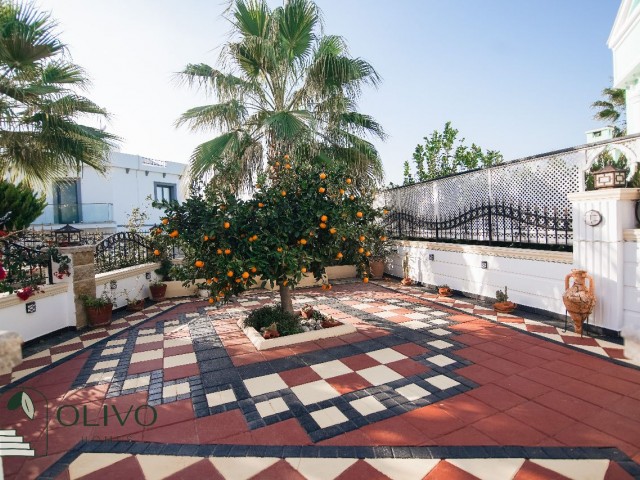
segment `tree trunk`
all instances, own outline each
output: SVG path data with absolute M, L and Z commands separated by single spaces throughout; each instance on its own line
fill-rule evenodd
M 281 302 L 281 306 L 283 310 L 288 312 L 293 313 L 293 307 L 291 294 L 291 290 L 288 286 L 280 285 L 279 288 Z

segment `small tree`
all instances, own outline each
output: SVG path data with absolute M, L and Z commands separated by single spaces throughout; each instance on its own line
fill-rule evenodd
M 457 140 L 459 131 L 451 126 L 451 122 L 446 122 L 443 132 L 434 131 L 431 136 L 424 137 L 425 145 L 417 144 L 412 157 L 416 168 L 416 176 L 411 175 L 411 166 L 407 160 L 404 164 L 404 185 L 409 185 L 419 181 L 425 181 L 477 168 L 484 168 L 503 163 L 503 156 L 499 151 L 491 150 L 484 151 L 474 143 L 469 147 L 464 144 L 464 138 Z
M 9 182 L 0 180 L 0 219 L 7 217 L 0 225 L 0 229 L 12 231 L 26 228 L 38 217 L 42 214 L 47 203 L 45 197 L 41 195 L 39 196 L 23 182 L 16 185 Z
M 626 93 L 625 89 L 606 88 L 602 90 L 602 99 L 592 103 L 591 108 L 597 109 L 594 119 L 607 123 L 614 128 L 614 137 L 626 136 Z
M 182 204 L 165 205 L 166 217 L 156 231 L 169 236 L 185 253 L 184 272 L 192 283 L 198 278 L 205 278 L 211 293 L 211 302 L 228 300 L 256 283 L 259 275 L 262 285 L 278 286 L 283 310 L 293 312 L 291 289 L 296 286 L 307 272 L 319 280 L 323 278 L 326 266 L 352 257 L 357 263 L 364 281 L 368 281 L 372 239 L 371 227 L 383 211 L 372 207 L 373 199 L 372 193 L 357 190 L 352 179 L 346 176 L 328 158 L 318 157 L 295 160 L 284 154 L 280 160 L 271 163 L 268 173 L 260 178 L 251 199 L 242 200 L 228 193 L 209 197 L 194 196 Z

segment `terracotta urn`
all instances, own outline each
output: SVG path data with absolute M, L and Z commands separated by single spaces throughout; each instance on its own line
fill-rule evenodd
M 507 314 L 512 312 L 517 308 L 517 304 L 514 303 L 510 301 L 506 301 L 502 302 L 496 302 L 493 306 L 495 311 L 502 313 L 507 313 Z
M 563 296 L 563 301 L 567 311 L 573 320 L 575 328 L 575 332 L 581 334 L 583 322 L 593 310 L 596 300 L 594 291 L 595 287 L 593 279 L 585 270 L 573 269 L 572 272 L 565 277 L 565 292 Z M 572 278 L 574 282 L 570 285 Z
M 438 294 L 439 296 L 450 297 L 453 295 L 451 288 L 447 287 L 439 287 L 438 290 Z
M 409 286 L 413 284 L 413 282 L 411 278 L 410 277 L 406 277 L 401 280 L 401 284 L 405 286 Z

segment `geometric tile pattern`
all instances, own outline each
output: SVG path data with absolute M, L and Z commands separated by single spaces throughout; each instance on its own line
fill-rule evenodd
M 263 447 L 239 445 L 209 445 L 187 449 L 181 445 L 168 445 L 161 451 L 153 444 L 138 443 L 132 446 L 116 442 L 106 451 L 94 442 L 90 442 L 67 454 L 42 474 L 41 479 L 69 479 L 108 478 L 126 471 L 129 478 L 151 479 L 208 478 L 231 480 L 256 478 L 305 479 L 338 479 L 367 478 L 401 480 L 432 480 L 446 478 L 485 480 L 523 478 L 619 480 L 638 478 L 640 467 L 616 449 L 562 448 L 554 447 L 542 449 L 525 448 L 484 447 L 479 449 L 424 447 L 381 447 L 346 447 L 340 451 L 329 447 Z

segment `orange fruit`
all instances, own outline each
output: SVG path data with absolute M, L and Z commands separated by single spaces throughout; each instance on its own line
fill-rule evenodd
M 216 283 L 218 282 L 218 278 L 217 277 L 213 277 L 213 282 Z
M 209 240 L 209 237 L 206 235 L 204 235 L 203 239 L 205 242 Z
M 326 180 L 327 176 L 324 172 L 320 174 L 320 179 L 324 180 L 325 178 Z
M 221 255 L 223 252 L 219 247 L 216 252 L 218 255 Z
M 363 235 L 362 234 L 359 238 L 359 239 L 362 243 L 365 239 L 365 236 Z
M 370 251 L 366 251 L 365 254 L 367 257 L 371 256 L 371 252 Z
M 324 187 L 320 187 L 318 190 L 318 192 L 322 194 L 325 193 L 326 189 Z
M 226 248 L 224 252 L 227 256 L 228 255 L 231 253 L 231 249 L 227 248 L 227 250 Z
M 179 232 L 176 230 L 173 231 L 168 235 L 172 238 L 177 238 L 175 237 L 179 236 Z
M 389 212 L 389 210 L 385 209 L 383 211 L 384 216 L 385 214 L 386 216 Z
M 358 249 L 358 253 L 362 254 L 363 252 L 364 254 L 364 248 L 361 247 Z
M 162 229 L 161 228 L 157 228 L 156 230 L 156 234 L 158 234 L 162 233 Z
M 256 184 L 255 186 L 258 190 L 259 188 L 260 190 L 261 186 L 260 184 Z
M 341 252 L 337 252 L 339 253 L 336 256 L 336 258 L 340 259 L 343 258 L 343 254 Z
M 206 280 L 206 283 L 209 285 L 213 284 L 212 283 L 212 279 L 210 278 Z
M 160 255 L 160 251 L 157 249 L 155 249 L 153 253 L 154 253 L 155 256 L 159 256 Z
M 324 223 L 320 223 L 319 226 L 322 229 L 326 229 L 327 225 Z
M 291 166 L 288 162 L 285 166 L 286 169 L 290 169 L 291 167 Z
M 256 273 L 257 269 L 256 267 L 251 267 L 250 270 L 252 273 Z
M 363 213 L 359 211 L 359 212 L 356 213 L 356 215 L 358 218 L 362 218 L 363 217 Z
M 258 207 L 261 208 L 263 208 L 264 207 L 264 203 L 260 202 L 259 204 L 258 202 Z
M 331 228 L 329 231 L 332 235 L 336 233 L 338 231 L 334 228 Z
M 230 270 L 227 272 L 227 276 L 229 277 L 233 277 L 234 273 L 232 270 Z
M 287 154 L 284 155 L 284 160 L 289 160 L 290 158 L 291 157 Z
M 364 283 L 368 283 L 369 282 L 369 278 L 368 277 L 364 277 L 363 280 Z
M 349 199 L 352 201 L 355 200 L 355 196 L 354 195 L 350 195 Z
M 167 225 L 169 222 L 170 221 L 166 218 L 163 218 L 162 220 L 162 224 Z
M 326 222 L 328 219 L 329 218 L 325 215 L 322 215 L 320 219 L 322 222 Z
M 214 303 L 214 299 L 210 297 L 208 300 L 209 303 L 212 304 Z
M 282 252 L 283 251 L 282 247 L 278 247 L 277 250 L 278 252 Z
M 344 189 L 340 188 L 339 191 L 340 195 L 344 195 L 345 191 Z
M 244 273 L 243 271 L 242 278 L 244 279 L 248 279 L 250 275 L 249 273 L 245 271 Z
M 302 267 L 301 270 L 302 273 L 306 273 L 307 271 L 308 270 L 304 267 Z
M 279 167 L 280 166 L 280 162 L 276 161 L 275 164 L 276 167 Z
M 200 260 L 198 260 L 194 263 L 195 267 L 200 268 L 204 267 L 204 262 Z
M 242 282 L 242 279 L 241 278 L 237 278 L 236 277 L 235 282 L 238 283 Z
M 380 239 L 382 241 L 386 241 L 387 239 L 387 237 L 385 236 L 381 236 Z
M 352 182 L 353 181 L 349 178 L 347 178 L 346 181 L 346 183 L 350 185 Z
M 307 240 L 303 238 L 303 239 L 300 240 L 300 242 L 302 245 L 306 245 L 307 244 Z
M 284 196 L 282 197 L 286 196 L 287 192 L 284 190 L 281 191 L 281 196 Z
M 342 241 L 346 241 L 346 237 L 343 236 L 342 239 Z
M 225 229 L 229 229 L 230 227 L 230 223 L 228 222 L 224 222 L 223 226 L 224 226 Z
M 281 284 L 284 286 L 286 286 L 288 284 L 288 280 L 286 280 Z

